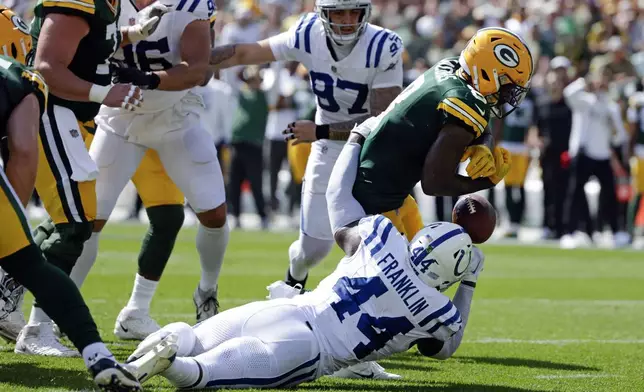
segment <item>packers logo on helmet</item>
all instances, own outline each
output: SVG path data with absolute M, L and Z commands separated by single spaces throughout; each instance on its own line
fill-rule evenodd
M 492 106 L 492 112 L 499 118 L 506 116 L 518 107 L 528 92 L 534 69 L 533 58 L 527 45 L 521 37 L 504 28 L 485 28 L 480 30 L 474 35 L 460 55 L 459 62 L 464 71 L 471 79 L 473 87 L 483 95 Z
M 32 39 L 29 33 L 29 27 L 22 19 L 11 10 L 5 7 L 0 5 L 0 54 L 14 58 L 25 65 L 28 54 L 32 48 Z

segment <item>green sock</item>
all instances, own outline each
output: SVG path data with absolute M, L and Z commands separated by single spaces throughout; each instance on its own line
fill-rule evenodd
M 139 269 L 138 274 L 151 280 L 158 280 L 161 276 L 172 252 L 178 233 L 182 226 L 184 218 L 184 209 L 183 205 L 164 205 L 147 208 L 146 212 L 149 218 L 150 226 L 143 240 L 138 259 L 138 263 Z

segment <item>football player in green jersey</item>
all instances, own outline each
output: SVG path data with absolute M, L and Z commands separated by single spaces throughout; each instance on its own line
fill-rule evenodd
M 439 196 L 457 196 L 493 187 L 509 171 L 510 157 L 506 150 L 494 147 L 493 137 L 486 128 L 491 112 L 500 117 L 507 115 L 519 105 L 528 91 L 533 71 L 533 59 L 525 42 L 512 32 L 501 28 L 486 28 L 478 31 L 458 57 L 444 59 L 422 75 L 398 96 L 385 112 L 363 123 L 356 131 L 367 136 L 361 151 L 359 167 L 353 193 L 368 214 L 383 213 L 392 220 L 398 229 L 410 238 L 422 227 L 416 222 L 415 227 L 405 227 L 404 218 L 406 214 L 400 207 L 419 181 L 425 194 Z M 469 157 L 471 161 L 467 170 L 469 177 L 459 175 L 456 170 L 460 162 Z M 352 141 L 360 137 L 352 135 Z
M 41 75 L 9 57 L 0 56 L 0 138 L 7 137 L 9 154 L 5 163 L 6 174 L 0 169 L 0 213 L 2 220 L 0 227 L 0 266 L 19 283 L 24 285 L 54 319 L 83 355 L 86 364 L 98 386 L 104 390 L 117 391 L 139 391 L 140 385 L 136 378 L 116 362 L 112 354 L 102 342 L 93 319 L 76 286 L 68 276 L 58 268 L 45 261 L 32 236 L 24 210 L 34 189 L 38 164 L 38 136 L 41 114 L 47 106 L 48 88 Z M 4 304 L 3 311 L 9 312 L 18 304 L 9 297 L 5 297 L 10 281 L 3 275 L 1 291 Z
M 51 219 L 38 227 L 35 239 L 47 260 L 69 274 L 82 251 L 84 242 L 90 237 L 96 213 L 95 177 L 99 171 L 87 152 L 95 126 L 93 120 L 101 104 L 113 107 L 124 107 L 132 110 L 138 106 L 143 98 L 141 90 L 129 84 L 111 85 L 108 60 L 122 42 L 136 41 L 146 37 L 154 30 L 159 21 L 159 16 L 149 18 L 136 25 L 120 29 L 117 22 L 120 10 L 120 0 L 41 0 L 36 4 L 31 29 L 34 51 L 29 61 L 44 78 L 50 89 L 48 104 L 44 111 L 39 141 L 39 168 L 36 180 L 36 188 Z M 51 320 L 38 306 L 33 307 L 28 325 L 37 328 L 23 329 L 17 340 L 16 351 L 27 354 L 62 356 L 78 356 L 77 352 L 62 345 L 54 335 Z

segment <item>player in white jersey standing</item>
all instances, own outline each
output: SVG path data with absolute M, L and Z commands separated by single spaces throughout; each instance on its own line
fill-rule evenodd
M 401 55 L 403 51 L 403 43 L 399 36 L 391 31 L 368 23 L 371 11 L 371 0 L 316 0 L 316 12 L 304 15 L 289 31 L 256 43 L 221 46 L 213 50 L 210 62 L 219 69 L 244 64 L 259 64 L 280 60 L 292 60 L 301 62 L 309 71 L 312 89 L 317 98 L 317 109 L 315 121 L 296 121 L 285 131 L 289 138 L 301 142 L 313 142 L 303 185 L 299 239 L 292 244 L 289 250 L 290 266 L 286 280 L 289 285 L 305 284 L 309 269 L 319 263 L 329 252 L 334 242 L 327 211 L 325 195 L 332 168 L 352 128 L 371 116 L 378 116 L 402 90 L 403 73 Z
M 104 223 L 109 217 L 121 192 L 136 170 L 148 148 L 156 151 L 168 175 L 183 193 L 200 221 L 195 244 L 200 256 L 202 276 L 194 295 L 198 322 L 217 313 L 216 296 L 217 282 L 228 240 L 228 230 L 223 179 L 212 137 L 201 121 L 205 111 L 202 96 L 191 91 L 193 87 L 207 83 L 212 75 L 208 62 L 211 45 L 210 19 L 215 9 L 213 0 L 178 0 L 173 4 L 164 4 L 170 10 L 162 16 L 156 31 L 146 39 L 126 47 L 114 57 L 124 59 L 113 72 L 114 80 L 125 80 L 146 90 L 146 99 L 135 113 L 123 109 L 102 107 L 96 118 L 98 128 L 89 153 L 101 169 L 96 184 L 98 219 Z M 137 13 L 135 6 L 124 2 L 120 18 L 140 18 L 157 9 L 159 5 L 155 3 Z
M 316 289 L 301 295 L 290 287 L 270 286 L 291 290 L 291 297 L 253 303 L 226 311 L 192 328 L 184 323 L 170 324 L 144 340 L 130 358 L 129 368 L 142 382 L 159 373 L 179 388 L 272 388 L 289 387 L 321 377 L 353 365 L 390 356 L 418 344 L 422 354 L 439 359 L 449 358 L 460 345 L 468 319 L 473 291 L 484 260 L 483 255 L 460 226 L 446 222 L 437 222 L 422 229 L 410 244 L 384 215 L 367 216 L 352 192 L 359 160 L 360 144 L 352 141 L 345 146 L 334 169 L 326 195 L 335 239 L 346 254 L 334 272 L 322 281 Z M 441 293 L 457 281 L 461 281 L 453 301 Z M 362 136 L 356 135 L 355 140 L 359 142 Z

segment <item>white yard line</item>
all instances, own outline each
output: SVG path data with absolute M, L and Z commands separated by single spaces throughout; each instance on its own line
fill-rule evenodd
M 594 378 L 603 378 L 622 377 L 618 375 L 601 373 L 600 374 L 582 373 L 578 373 L 576 374 L 550 375 L 538 375 L 534 377 L 537 379 L 573 379 Z
M 523 344 L 546 345 L 565 345 L 588 344 L 644 344 L 644 339 L 517 339 L 495 338 L 483 338 L 479 339 L 467 340 L 467 343 L 476 344 Z

